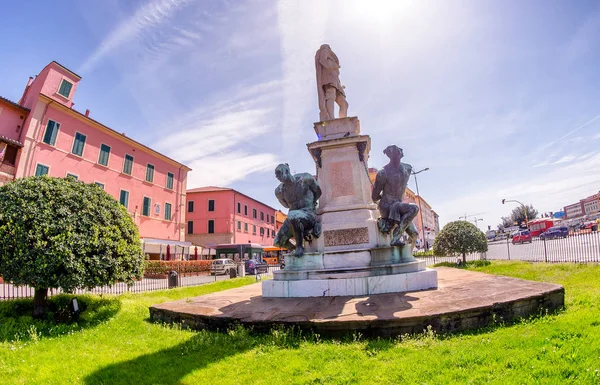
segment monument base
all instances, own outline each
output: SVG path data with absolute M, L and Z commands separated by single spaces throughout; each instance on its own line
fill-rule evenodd
M 262 281 L 262 296 L 280 298 L 352 296 L 361 296 L 388 293 L 399 293 L 411 291 L 417 291 L 437 288 L 437 270 L 427 269 L 422 271 L 385 275 L 377 275 L 352 277 L 350 273 L 347 278 L 319 279 L 288 280 L 282 281 L 272 280 Z

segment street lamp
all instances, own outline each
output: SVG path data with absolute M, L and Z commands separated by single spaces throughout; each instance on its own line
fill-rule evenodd
M 528 220 L 527 208 L 524 204 L 519 201 L 515 200 L 502 199 L 502 203 L 505 204 L 505 202 L 514 202 L 519 204 L 523 207 L 525 216 L 526 225 L 527 229 L 529 229 Z
M 474 222 L 477 228 L 478 228 L 478 221 L 483 221 L 483 219 L 481 218 L 476 218 L 475 216 L 474 221 Z
M 417 195 L 418 197 L 418 204 L 421 220 L 421 228 L 423 243 L 425 243 L 425 234 L 423 222 L 423 214 L 421 210 L 421 200 L 419 192 L 418 184 L 416 175 L 422 172 L 429 170 L 429 168 L 428 167 L 416 172 L 411 170 L 411 174 L 414 175 L 415 182 Z

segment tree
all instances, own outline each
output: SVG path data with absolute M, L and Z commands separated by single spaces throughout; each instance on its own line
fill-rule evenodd
M 523 206 L 519 205 L 512 210 L 510 216 L 513 222 L 517 222 L 519 225 L 525 221 L 525 212 Z M 532 205 L 526 205 L 527 211 L 527 216 L 528 220 L 536 219 L 539 213 Z
M 487 240 L 485 234 L 481 231 L 472 223 L 465 221 L 455 221 L 446 224 L 436 237 L 434 241 L 434 245 L 433 250 L 435 255 L 440 256 L 445 256 L 451 254 L 462 254 L 463 263 L 466 263 L 466 254 L 476 252 L 486 252 L 488 249 Z
M 131 283 L 142 276 L 144 263 L 138 230 L 125 208 L 111 196 L 95 185 L 82 183 L 71 178 L 63 179 L 44 176 L 19 179 L 0 188 L 0 276 L 16 285 L 28 285 L 34 287 L 34 317 L 40 317 L 46 312 L 48 288 L 60 288 L 67 293 L 79 288 L 89 289 L 118 282 Z

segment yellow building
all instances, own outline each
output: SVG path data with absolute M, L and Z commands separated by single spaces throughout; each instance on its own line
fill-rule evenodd
M 419 205 L 419 212 L 417 216 L 413 221 L 419 233 L 419 243 L 428 247 L 432 247 L 434 238 L 439 230 L 439 225 L 437 225 L 437 215 L 427 201 L 414 193 L 411 189 L 407 187 L 404 195 L 403 202 L 412 203 Z M 372 184 L 374 183 L 378 170 L 374 168 L 369 168 L 369 177 Z

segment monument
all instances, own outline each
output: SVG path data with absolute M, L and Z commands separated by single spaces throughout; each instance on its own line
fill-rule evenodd
M 391 160 L 377 175 L 375 185 L 371 186 L 367 166 L 370 150 L 370 136 L 361 134 L 358 117 L 347 117 L 348 102 L 339 78 L 340 61 L 328 45 L 324 44 L 317 51 L 315 59 L 320 121 L 313 125 L 318 141 L 306 145 L 315 163 L 316 181 L 310 173 L 291 175 L 287 164 L 279 165 L 276 170 L 276 178 L 282 182 L 276 190 L 276 195 L 283 206 L 290 209 L 288 219 L 276 236 L 275 243 L 294 251 L 286 256 L 286 266 L 284 270 L 274 272 L 274 279 L 263 283 L 263 297 L 298 297 L 362 295 L 423 290 L 437 287 L 437 271 L 425 268 L 425 261 L 418 261 L 411 255 L 418 234 L 412 222 L 418 211 L 417 205 L 401 202 L 412 170 L 410 165 L 401 162 L 403 151 L 395 145 L 389 146 L 383 151 Z M 335 103 L 339 106 L 339 117 L 335 118 Z M 409 238 L 404 242 L 405 232 Z

